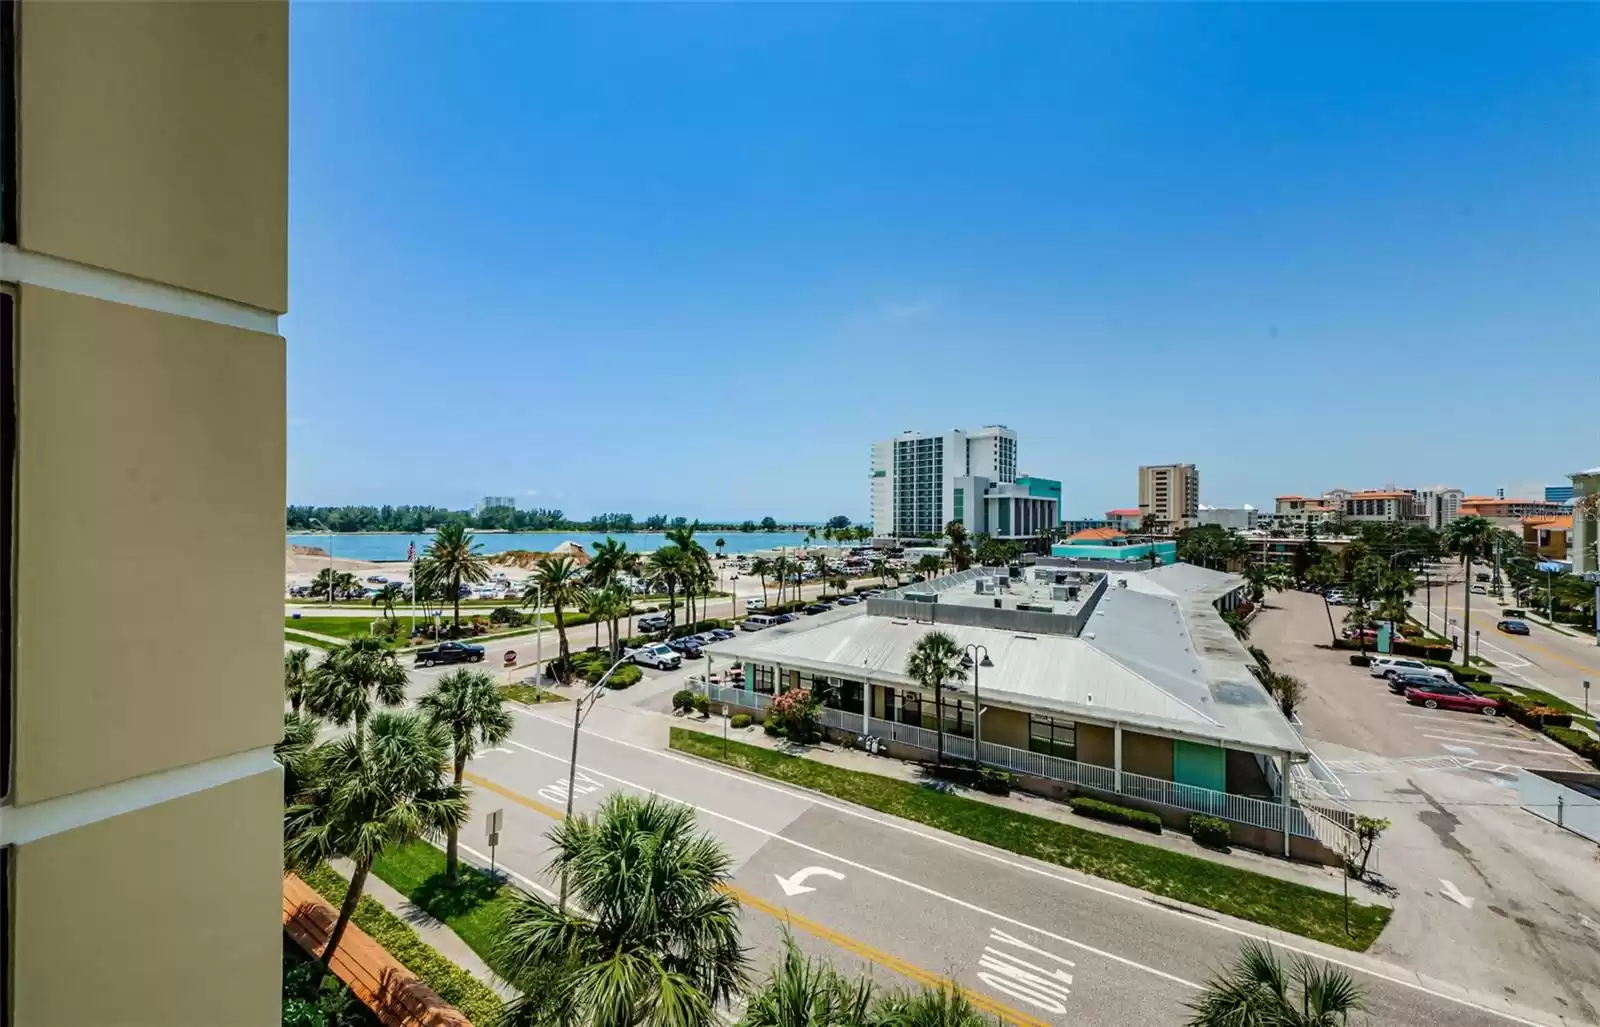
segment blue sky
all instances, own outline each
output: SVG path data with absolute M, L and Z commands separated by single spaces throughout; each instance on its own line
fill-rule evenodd
M 718 517 L 866 518 L 868 443 L 900 432 L 1005 423 L 1018 431 L 1021 470 L 1062 479 L 1069 516 L 1133 503 L 1138 463 L 1197 462 L 1206 504 L 1268 503 L 1276 494 L 1395 483 L 1523 490 L 1600 462 L 1594 383 L 1600 332 L 1600 6 L 1015 6 L 300 4 L 293 6 L 289 359 L 289 500 L 470 504 L 482 494 L 517 494 L 527 506 Z

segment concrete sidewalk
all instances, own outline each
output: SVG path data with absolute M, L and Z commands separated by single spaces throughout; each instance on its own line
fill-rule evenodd
M 440 954 L 490 987 L 504 999 L 516 998 L 520 993 L 494 974 L 478 955 L 452 930 L 374 874 L 369 874 L 362 895 L 369 896 L 412 927 L 423 941 Z M 348 880 L 353 873 L 354 867 L 347 859 L 330 860 L 330 865 Z
M 1186 835 L 1169 829 L 1159 835 L 1074 814 L 1065 803 L 1022 792 L 999 797 L 944 781 L 931 782 L 917 764 L 842 747 L 831 742 L 796 748 L 754 726 L 728 733 L 731 741 L 796 755 L 844 769 L 893 778 L 946 791 L 968 799 L 1067 824 L 1077 829 L 1114 836 L 1133 842 L 1169 850 L 1213 862 L 1336 893 L 1344 890 L 1343 871 L 1333 868 L 1295 862 L 1238 847 L 1226 853 L 1200 846 Z M 719 737 L 723 734 L 720 716 L 701 721 L 698 717 L 657 714 L 672 725 Z M 1387 896 L 1365 894 L 1365 888 L 1360 900 L 1372 904 L 1392 904 Z

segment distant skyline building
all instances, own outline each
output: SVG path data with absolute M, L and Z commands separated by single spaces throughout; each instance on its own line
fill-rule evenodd
M 500 507 L 515 508 L 516 504 L 515 497 L 503 496 L 485 496 L 479 501 L 476 512 L 480 514 L 489 509 Z
M 1198 524 L 1199 504 L 1199 475 L 1195 464 L 1170 464 L 1166 465 L 1144 465 L 1139 468 L 1138 499 L 1141 516 L 1154 516 L 1166 529 L 1174 531 Z
M 1444 485 L 1433 485 L 1410 490 L 1412 498 L 1412 519 L 1417 520 L 1436 530 L 1441 530 L 1459 518 L 1461 502 L 1465 497 L 1462 489 Z
M 1022 540 L 1045 535 L 1056 527 L 1060 518 L 1060 481 L 1032 477 L 1019 482 L 1017 471 L 1017 433 L 1002 425 L 989 425 L 975 431 L 952 430 L 938 433 L 907 432 L 871 445 L 870 496 L 874 534 L 906 538 L 942 533 L 947 523 L 959 520 L 971 534 L 985 533 L 999 539 Z
M 1570 485 L 1560 486 L 1545 486 L 1544 491 L 1544 499 L 1548 502 L 1555 502 L 1564 503 L 1570 501 L 1574 495 L 1574 486 Z
M 1247 504 L 1239 507 L 1210 507 L 1202 505 L 1198 507 L 1198 524 L 1203 525 L 1216 525 L 1233 531 L 1251 531 L 1256 529 L 1259 513 L 1254 507 Z

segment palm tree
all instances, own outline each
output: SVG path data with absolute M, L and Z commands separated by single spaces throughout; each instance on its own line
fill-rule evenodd
M 407 675 L 393 651 L 377 639 L 366 637 L 352 640 L 349 644 L 329 652 L 308 675 L 303 691 L 305 709 L 339 727 L 352 725 L 359 739 L 376 703 L 389 707 L 399 706 L 404 701 Z
M 1344 623 L 1346 627 L 1357 632 L 1360 643 L 1360 650 L 1364 655 L 1367 651 L 1367 632 L 1376 622 L 1368 606 L 1361 599 L 1354 599 L 1349 606 Z
M 284 680 L 285 694 L 293 712 L 298 714 L 303 704 L 308 665 L 309 649 L 297 647 L 286 651 L 284 659 Z
M 628 597 L 619 585 L 612 584 L 601 587 L 591 587 L 584 590 L 578 599 L 585 612 L 593 618 L 596 626 L 596 644 L 598 645 L 599 626 L 603 621 L 608 626 L 608 649 L 614 662 L 617 658 L 619 637 L 617 627 L 619 619 L 627 614 L 630 605 Z
M 1388 621 L 1392 639 L 1394 636 L 1396 621 L 1404 623 L 1409 613 L 1408 602 L 1416 587 L 1415 575 L 1405 570 L 1392 570 L 1384 573 L 1381 577 L 1377 597 L 1379 601 L 1377 614 L 1379 618 Z
M 955 571 L 962 571 L 970 567 L 973 561 L 973 552 L 965 526 L 959 521 L 952 520 L 946 524 L 945 531 L 948 541 L 946 553 Z
M 715 539 L 714 545 L 716 549 L 716 555 L 719 560 L 724 558 L 724 549 L 726 542 L 724 538 L 720 536 Z
M 889 568 L 887 559 L 882 556 L 875 556 L 871 565 L 871 572 L 875 575 L 880 577 L 880 583 L 886 587 L 888 578 Z
M 677 593 L 687 571 L 689 562 L 687 555 L 678 545 L 668 543 L 662 546 L 650 554 L 649 561 L 652 576 L 664 590 L 669 600 L 669 615 L 676 624 Z
M 474 541 L 472 536 L 461 523 L 452 522 L 438 527 L 418 570 L 425 569 L 430 580 L 447 587 L 453 603 L 453 620 L 455 632 L 460 633 L 460 591 L 463 584 L 481 583 L 489 578 L 488 562 L 481 552 L 482 545 Z
M 964 682 L 968 673 L 962 664 L 963 651 L 949 634 L 938 630 L 926 632 L 917 640 L 907 658 L 906 675 L 919 683 L 923 691 L 932 691 L 934 695 L 937 742 L 935 767 L 942 766 L 943 743 L 942 690 L 946 682 Z
M 493 678 L 487 673 L 462 668 L 447 674 L 427 693 L 418 700 L 417 708 L 430 722 L 445 729 L 451 739 L 453 764 L 453 783 L 458 789 L 462 786 L 466 762 L 480 746 L 498 746 L 508 738 L 513 726 L 513 719 Z M 447 873 L 450 880 L 456 880 L 458 872 L 458 831 L 452 826 L 447 837 Z
M 829 576 L 828 559 L 826 553 L 816 553 L 811 559 L 812 570 L 816 573 L 823 589 L 827 587 Z
M 544 559 L 523 592 L 525 601 L 531 588 L 544 602 L 551 605 L 559 640 L 559 665 L 558 678 L 564 683 L 570 681 L 570 650 L 563 614 L 565 609 L 577 607 L 584 585 L 582 572 L 571 557 L 563 555 Z
M 791 562 L 786 555 L 781 555 L 771 561 L 772 572 L 777 582 L 777 590 L 776 601 L 780 606 L 784 600 L 785 591 L 787 587 Z
M 571 884 L 574 903 L 563 910 L 534 894 L 519 893 L 504 916 L 493 961 L 497 971 L 525 995 L 507 1011 L 516 1023 L 524 1004 L 549 1002 L 551 993 L 565 996 L 569 1022 L 592 1027 L 718 1027 L 716 1007 L 738 995 L 746 981 L 747 956 L 739 941 L 739 902 L 722 889 L 733 877 L 730 857 L 717 841 L 697 830 L 692 809 L 660 798 L 612 794 L 594 816 L 581 815 L 556 825 L 549 833 L 556 852 L 549 868 Z
M 394 602 L 402 596 L 401 586 L 393 581 L 383 585 L 372 598 L 372 606 L 383 605 L 383 617 L 387 620 L 394 619 Z
M 767 592 L 766 578 L 773 573 L 773 561 L 766 557 L 758 557 L 751 562 L 751 571 L 757 574 L 761 584 L 762 592 L 763 606 L 766 606 Z
M 972 1003 L 967 993 L 951 982 L 947 981 L 937 988 L 925 988 L 909 994 L 897 994 L 880 1001 L 874 1010 L 873 1022 L 880 1027 L 994 1027 L 997 1021 L 981 1013 Z
M 852 980 L 840 973 L 827 961 L 806 959 L 785 925 L 783 956 L 760 987 L 748 997 L 740 1027 L 872 1027 L 873 983 L 865 976 Z
M 284 732 L 280 741 L 273 746 L 274 755 L 284 770 L 284 795 L 287 807 L 315 774 L 320 753 L 318 736 L 322 724 L 318 719 L 308 714 L 293 712 L 284 715 Z
M 1305 956 L 1296 956 L 1286 967 L 1269 946 L 1252 940 L 1245 942 L 1235 963 L 1228 970 L 1213 976 L 1196 1000 L 1187 1007 L 1193 1011 L 1188 1027 L 1335 1027 L 1348 1023 L 1351 1015 L 1364 1010 L 1363 996 L 1352 978 L 1341 969 Z
M 631 555 L 626 544 L 609 536 L 602 542 L 592 544 L 594 554 L 586 570 L 591 581 L 601 585 L 610 584 L 626 569 Z
M 807 527 L 803 542 L 808 550 L 816 538 L 816 531 L 814 527 Z
M 1467 583 L 1463 588 L 1464 602 L 1462 626 L 1463 632 L 1470 630 L 1471 565 L 1488 554 L 1494 526 L 1486 519 L 1479 516 L 1467 516 L 1452 522 L 1445 527 L 1442 537 L 1443 546 L 1447 552 L 1458 557 L 1464 570 L 1464 577 Z M 1463 665 L 1470 664 L 1470 657 L 1464 648 L 1462 660 Z
M 1323 551 L 1320 559 L 1308 568 L 1306 576 L 1308 581 L 1319 588 L 1329 625 L 1331 638 L 1336 642 L 1338 637 L 1338 633 L 1333 621 L 1326 593 L 1329 588 L 1340 580 L 1338 567 L 1330 552 Z
M 366 735 L 352 734 L 318 748 L 318 770 L 284 815 L 285 857 L 291 868 L 307 872 L 332 857 L 351 859 L 355 869 L 320 961 L 328 967 L 359 900 L 373 862 L 387 847 L 412 841 L 427 832 L 457 829 L 468 818 L 468 804 L 461 787 L 443 781 L 441 769 L 449 753 L 448 733 L 415 713 L 381 712 L 374 717 Z

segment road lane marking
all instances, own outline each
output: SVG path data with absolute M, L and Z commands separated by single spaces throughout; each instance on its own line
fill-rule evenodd
M 693 759 L 591 731 L 591 735 L 604 741 L 784 795 L 846 815 L 870 821 L 967 854 L 1140 907 L 1163 915 L 1183 918 L 1188 923 L 1215 929 L 1326 963 L 1526 1027 L 1549 1027 L 1548 1021 L 1536 1021 L 1434 989 L 1404 977 L 1262 935 L 1211 918 L 1197 919 L 1184 911 L 1154 904 L 1143 894 L 1125 894 L 1082 880 L 1077 880 L 1038 866 L 983 851 L 950 839 L 930 834 L 888 816 L 847 807 L 828 800 L 819 792 L 809 792 L 778 785 L 757 776 L 726 770 L 704 760 Z M 566 726 L 530 709 L 515 709 L 519 713 L 558 728 Z M 1394 967 L 1398 973 L 1415 973 L 1403 967 Z M 1519 768 L 1502 764 L 1507 771 Z
M 1064 1001 L 1069 997 L 1073 978 L 1066 970 L 1041 966 L 1012 952 L 986 944 L 978 964 L 981 969 L 976 975 L 991 987 L 1057 1015 L 1063 1015 L 1068 1011 Z M 1014 947 L 1049 958 L 1067 967 L 1075 967 L 1073 963 L 993 927 L 990 933 L 991 941 Z
M 579 772 L 576 781 L 570 782 L 564 777 L 549 785 L 540 788 L 537 793 L 541 799 L 553 803 L 565 803 L 569 798 L 569 791 L 583 796 L 602 789 L 605 785 Z
M 1444 897 L 1470 910 L 1474 903 L 1474 899 L 1463 894 L 1454 882 L 1444 879 L 1440 879 L 1441 893 Z
M 948 986 L 963 992 L 978 1008 L 1023 1027 L 1049 1027 L 1044 1021 L 1008 1006 L 989 996 L 965 987 L 948 978 L 924 969 L 893 954 L 858 941 L 827 926 L 769 902 L 735 885 L 725 884 L 721 889 L 747 907 L 766 914 L 794 928 L 829 942 L 866 960 L 901 974 L 926 987 L 941 989 Z
M 649 788 L 597 769 L 579 764 L 581 769 L 645 794 L 654 794 L 771 839 L 776 840 L 841 864 L 851 867 L 968 910 L 1029 931 L 1131 968 L 1195 989 L 1201 986 L 1188 980 L 1133 960 L 1054 933 L 1045 929 L 988 909 L 876 868 L 838 855 L 714 810 L 691 803 L 655 789 Z M 512 740 L 513 744 L 546 758 L 564 762 L 564 758 Z M 495 789 L 506 795 L 510 790 Z

